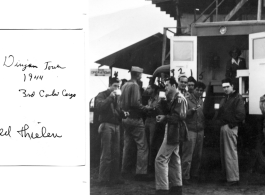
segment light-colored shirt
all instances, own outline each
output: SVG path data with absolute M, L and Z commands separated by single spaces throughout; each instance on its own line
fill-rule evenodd
M 241 60 L 239 57 L 237 62 L 233 57 L 231 61 L 233 65 L 233 63 L 238 65 L 240 65 L 238 64 L 242 61 Z

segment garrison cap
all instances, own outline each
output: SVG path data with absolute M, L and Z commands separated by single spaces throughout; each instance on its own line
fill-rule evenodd
M 143 73 L 143 69 L 139 67 L 135 66 L 132 66 L 131 71 L 132 72 L 136 72 Z

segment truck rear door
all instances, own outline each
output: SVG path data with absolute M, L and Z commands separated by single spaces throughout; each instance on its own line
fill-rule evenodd
M 258 33 L 250 34 L 249 37 L 249 114 L 261 114 L 261 111 L 259 107 L 259 101 L 261 96 L 265 94 L 265 32 L 260 32 L 262 33 Z
M 175 36 L 170 38 L 170 49 L 171 47 L 170 56 L 170 69 L 173 70 L 174 68 L 174 74 L 177 79 L 179 74 L 185 74 L 189 77 L 190 76 L 192 71 L 192 75 L 197 81 L 197 37 L 195 36 Z

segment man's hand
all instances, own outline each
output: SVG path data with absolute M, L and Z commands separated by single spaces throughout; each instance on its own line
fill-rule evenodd
M 109 96 L 113 98 L 116 96 L 116 91 L 112 91 L 114 92 L 111 92 Z
M 124 112 L 125 117 L 128 117 L 130 115 L 129 112 Z
M 199 105 L 197 106 L 193 108 L 192 107 L 192 111 L 196 111 L 202 106 Z
M 163 122 L 165 119 L 165 115 L 159 115 L 157 116 L 156 117 L 156 121 L 159 123 Z

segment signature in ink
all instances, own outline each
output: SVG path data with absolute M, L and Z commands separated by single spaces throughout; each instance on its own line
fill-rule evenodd
M 57 133 L 51 133 L 47 132 L 46 126 L 45 128 L 44 125 L 41 129 L 41 133 L 28 132 L 29 126 L 30 125 L 25 124 L 22 128 L 21 130 L 17 131 L 20 135 L 20 136 L 24 138 L 28 137 L 31 141 L 31 139 L 44 138 L 62 138 L 62 135 L 57 135 Z
M 3 66 L 9 67 L 13 66 L 18 67 L 23 67 L 22 70 L 23 71 L 25 71 L 27 67 L 28 68 L 38 68 L 38 66 L 31 64 L 32 63 L 26 64 L 20 63 L 19 61 L 15 63 L 15 59 L 13 55 L 12 55 L 7 56 L 9 57 L 5 56 L 5 60 L 4 61 Z

